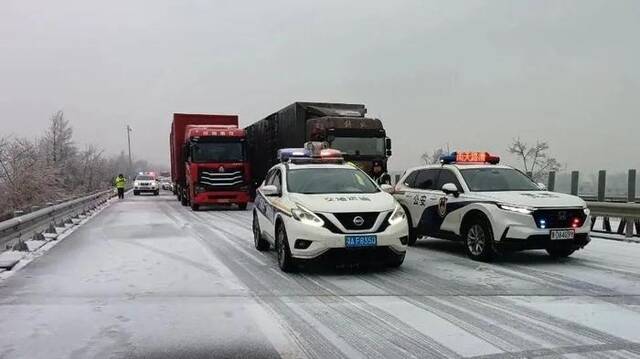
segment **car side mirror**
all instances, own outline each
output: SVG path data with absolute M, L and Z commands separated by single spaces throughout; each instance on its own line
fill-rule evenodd
M 259 188 L 259 189 L 262 194 L 266 196 L 276 196 L 280 195 L 280 194 L 276 186 L 274 185 L 264 185 Z
M 460 192 L 456 185 L 453 183 L 447 183 L 442 186 L 442 191 L 447 195 L 453 195 L 454 197 L 458 197 Z
M 542 190 L 547 190 L 547 186 L 545 184 L 541 183 L 537 183 L 537 186 Z
M 380 185 L 380 187 L 383 191 L 389 193 L 389 194 L 393 194 L 394 190 L 394 187 L 388 184 L 384 184 Z

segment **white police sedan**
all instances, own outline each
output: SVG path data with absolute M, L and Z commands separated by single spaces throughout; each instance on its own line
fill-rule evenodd
M 253 227 L 255 247 L 262 251 L 269 249 L 271 244 L 275 245 L 279 267 L 284 271 L 292 271 L 300 261 L 324 258 L 338 260 L 348 256 L 360 260 L 381 262 L 391 266 L 400 266 L 404 260 L 408 238 L 408 228 L 404 211 L 391 195 L 383 190 L 362 171 L 344 162 L 339 151 L 330 149 L 318 150 L 314 157 L 308 149 L 287 149 L 279 151 L 280 163 L 270 169 L 263 184 L 257 191 L 253 215 Z M 392 190 L 390 186 L 384 186 L 385 190 Z
M 394 195 L 406 211 L 410 229 L 409 244 L 413 245 L 419 236 L 429 236 L 463 241 L 469 258 L 487 261 L 492 259 L 497 252 L 531 249 L 545 249 L 553 257 L 566 257 L 589 244 L 591 221 L 586 203 L 576 196 L 548 191 L 521 172 L 511 167 L 499 165 L 499 158 L 484 152 L 455 152 L 442 158 L 441 164 L 412 168 L 403 175 L 394 189 Z

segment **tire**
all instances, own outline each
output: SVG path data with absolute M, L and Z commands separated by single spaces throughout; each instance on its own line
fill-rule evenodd
M 410 246 L 414 246 L 417 240 L 417 229 L 414 228 L 412 219 L 411 218 L 410 214 L 406 207 L 402 207 L 405 211 L 408 224 L 408 245 Z
M 184 206 L 188 206 L 188 201 L 186 197 L 182 195 L 181 194 L 179 198 L 181 203 Z
M 390 256 L 390 258 L 387 263 L 387 266 L 392 268 L 396 268 L 400 267 L 403 263 L 405 258 L 405 254 L 399 255 L 394 254 Z
M 192 202 L 190 206 L 193 212 L 194 211 L 198 211 L 200 208 L 200 206 L 199 205 Z
M 264 239 L 260 228 L 258 218 L 256 213 L 254 211 L 253 217 L 253 221 L 252 228 L 254 239 L 254 244 L 255 248 L 259 251 L 266 251 L 268 250 L 270 246 L 269 242 Z
M 276 242 L 276 248 L 278 264 L 280 268 L 283 272 L 295 272 L 295 265 L 293 261 L 289 247 L 288 240 L 285 227 L 282 224 L 277 227 Z
M 239 210 L 243 210 L 243 211 L 247 209 L 247 203 L 240 203 L 239 205 L 238 203 Z
M 134 196 L 138 196 L 139 194 L 139 192 L 134 190 L 133 192 Z
M 568 246 L 564 246 L 562 247 L 555 247 L 547 248 L 546 250 L 549 255 L 554 258 L 564 258 L 568 257 L 574 253 L 575 251 L 576 250 Z
M 159 194 L 159 190 L 156 190 L 154 193 L 155 196 L 158 196 Z
M 484 217 L 477 216 L 470 220 L 464 231 L 463 238 L 464 243 L 467 254 L 471 259 L 478 261 L 489 262 L 493 260 L 495 256 L 495 252 L 493 246 L 493 235 L 490 224 Z

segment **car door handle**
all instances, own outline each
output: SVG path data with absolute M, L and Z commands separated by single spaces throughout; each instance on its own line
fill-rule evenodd
M 432 200 L 436 200 L 438 198 L 436 197 L 431 197 L 428 199 Z

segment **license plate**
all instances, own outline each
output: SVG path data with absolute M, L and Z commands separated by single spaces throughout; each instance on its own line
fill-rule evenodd
M 575 233 L 575 231 L 570 229 L 566 229 L 568 230 L 551 230 L 550 233 L 550 239 L 553 240 L 569 240 L 574 239 Z
M 377 236 L 373 235 L 356 235 L 352 236 L 345 236 L 345 248 L 349 248 L 372 247 L 377 246 Z

